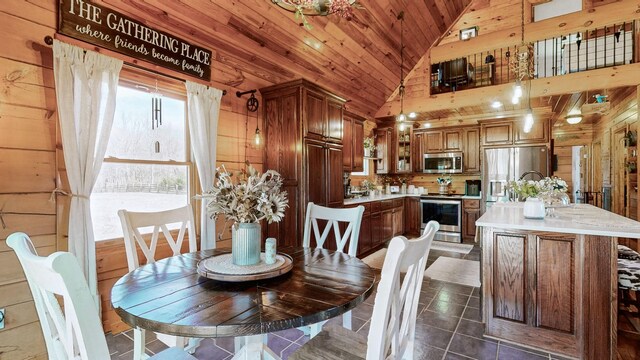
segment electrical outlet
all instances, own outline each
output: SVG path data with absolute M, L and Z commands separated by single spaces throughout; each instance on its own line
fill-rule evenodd
M 0 329 L 4 329 L 5 325 L 5 309 L 0 309 Z

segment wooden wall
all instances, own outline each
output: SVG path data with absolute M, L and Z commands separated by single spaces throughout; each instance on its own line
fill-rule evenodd
M 0 305 L 6 312 L 6 328 L 0 331 L 0 359 L 46 359 L 46 351 L 31 294 L 16 256 L 6 245 L 5 240 L 8 235 L 17 231 L 23 231 L 31 236 L 39 254 L 47 255 L 56 251 L 56 211 L 55 202 L 49 202 L 49 195 L 55 187 L 56 168 L 55 143 L 56 118 L 51 49 L 41 44 L 43 36 L 52 32 L 45 23 L 55 24 L 55 14 L 39 5 L 20 6 L 17 1 L 2 1 L 0 5 L 0 30 L 3 44 L 0 48 L 0 75 L 2 83 L 0 94 L 0 215 L 6 228 L 0 224 Z M 56 0 L 50 0 L 48 5 L 51 9 Z
M 30 292 L 17 259 L 3 241 L 14 231 L 23 231 L 31 236 L 40 255 L 47 255 L 57 250 L 67 250 L 68 199 L 62 195 L 50 202 L 50 194 L 56 187 L 56 179 L 60 187 L 67 189 L 62 147 L 57 128 L 56 100 L 52 67 L 52 49 L 44 43 L 43 37 L 55 35 L 57 0 L 17 1 L 0 1 L 0 19 L 3 45 L 0 49 L 0 72 L 2 83 L 0 94 L 0 213 L 6 228 L 0 225 L 0 308 L 6 308 L 6 328 L 0 331 L 0 359 L 46 359 L 46 350 Z M 230 92 L 223 98 L 219 127 L 217 165 L 224 164 L 231 170 L 239 170 L 246 159 L 262 171 L 263 148 L 251 145 L 257 120 L 262 125 L 261 116 L 250 113 L 247 127 L 246 96 L 240 99 L 235 96 L 235 91 L 257 88 L 268 84 L 254 82 L 250 76 L 241 85 L 225 86 L 220 64 L 214 62 L 212 69 L 212 85 Z M 111 310 L 108 295 L 111 285 L 127 271 L 123 241 L 97 243 L 99 289 L 101 294 L 105 331 L 119 331 L 126 328 Z M 219 247 L 230 246 L 230 234 L 228 230 L 220 236 Z M 219 221 L 218 229 L 223 229 L 223 223 Z
M 625 149 L 620 140 L 622 133 L 629 130 L 637 132 L 640 123 L 638 119 L 638 88 L 630 88 L 625 92 L 611 100 L 611 109 L 609 113 L 601 118 L 594 126 L 594 142 L 600 150 L 600 161 L 593 164 L 595 173 L 602 173 L 602 184 L 612 188 L 613 211 L 636 219 L 639 217 L 638 200 L 638 190 L 628 189 L 629 193 L 628 206 L 624 206 L 624 182 L 626 178 L 622 169 Z M 635 177 L 637 178 L 637 171 Z

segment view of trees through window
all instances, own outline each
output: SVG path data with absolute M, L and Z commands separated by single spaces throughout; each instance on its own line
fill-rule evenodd
M 162 97 L 162 124 L 152 129 L 151 100 L 153 95 L 148 91 L 120 86 L 117 93 L 115 117 L 103 166 L 91 196 L 91 208 L 96 240 L 115 239 L 123 236 L 117 211 L 121 209 L 146 212 L 166 210 L 186 205 L 189 201 L 189 172 L 190 167 L 186 125 L 186 100 L 166 96 Z

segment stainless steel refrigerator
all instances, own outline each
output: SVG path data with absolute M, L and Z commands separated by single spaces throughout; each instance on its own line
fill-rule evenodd
M 509 193 L 506 189 L 507 183 L 512 180 L 517 180 L 521 178 L 529 180 L 538 180 L 549 175 L 549 149 L 545 146 L 535 146 L 531 147 L 520 147 L 489 149 L 484 150 L 482 181 L 484 202 L 483 207 L 483 212 L 497 201 L 508 200 Z

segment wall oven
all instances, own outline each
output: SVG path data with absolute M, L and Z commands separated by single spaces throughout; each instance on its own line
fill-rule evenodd
M 443 199 L 421 198 L 421 228 L 424 229 L 429 221 L 434 220 L 440 224 L 439 230 L 436 234 L 434 240 L 461 243 L 462 213 L 462 199 Z
M 434 173 L 438 174 L 445 173 L 462 173 L 463 169 L 462 152 L 454 152 L 450 153 L 423 154 L 423 173 Z

